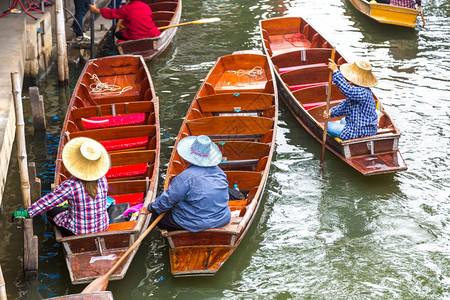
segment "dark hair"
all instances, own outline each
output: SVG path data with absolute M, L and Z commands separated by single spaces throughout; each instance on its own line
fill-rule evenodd
M 95 199 L 97 194 L 98 188 L 98 180 L 94 180 L 96 181 L 81 181 L 86 191 L 92 199 Z

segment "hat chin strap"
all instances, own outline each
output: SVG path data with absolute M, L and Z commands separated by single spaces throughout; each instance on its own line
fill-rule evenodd
M 205 155 L 204 154 L 196 153 L 198 152 L 194 151 L 192 145 L 191 148 L 191 155 L 192 153 L 202 157 L 208 157 L 209 155 L 209 153 Z

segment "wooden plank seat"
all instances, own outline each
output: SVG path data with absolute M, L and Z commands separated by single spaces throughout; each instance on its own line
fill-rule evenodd
M 329 57 L 331 59 L 331 49 L 323 48 L 312 48 L 310 49 L 304 49 L 291 51 L 272 56 L 272 61 L 274 65 L 281 69 L 292 67 L 297 67 L 312 66 L 318 64 L 323 64 L 327 65 Z M 339 57 L 335 57 L 336 62 Z M 340 57 L 340 53 L 336 55 Z
M 106 175 L 108 180 L 121 180 L 126 179 L 151 177 L 149 166 L 154 163 L 155 157 L 155 150 L 140 150 L 138 151 L 132 151 L 113 153 L 110 154 L 111 164 L 111 168 Z
M 242 217 L 232 217 L 229 223 L 223 227 L 219 228 L 212 228 L 208 229 L 195 233 L 193 233 L 187 230 L 182 230 L 168 231 L 164 229 L 161 230 L 161 232 L 162 236 L 166 237 L 170 237 L 178 235 L 183 235 L 187 234 L 200 235 L 210 233 L 238 234 L 239 233 L 238 228 L 239 223 L 242 219 Z M 191 244 L 187 243 L 183 246 L 197 245 L 201 243 L 202 242 L 196 239 L 190 239 L 190 241 L 186 239 L 186 242 L 191 242 Z M 209 241 L 205 241 L 206 244 Z
M 273 100 L 273 95 L 264 93 L 231 93 L 227 94 L 212 95 L 198 98 L 197 102 L 201 111 L 207 116 L 216 115 L 225 112 L 234 112 L 263 111 L 272 106 Z
M 60 231 L 56 229 L 55 232 L 56 232 L 55 237 L 57 242 L 68 241 L 74 241 L 82 239 L 87 239 L 85 238 L 91 239 L 92 236 L 105 237 L 120 231 L 124 234 L 128 232 L 134 232 L 135 224 L 136 226 L 136 221 L 127 221 L 124 222 L 111 223 L 106 231 L 100 232 L 95 233 L 83 234 L 68 236 L 63 235 Z
M 149 181 L 144 179 L 140 180 L 116 181 L 108 182 L 108 196 L 114 199 L 116 204 L 124 203 L 128 203 L 132 206 L 142 202 L 145 196 L 145 191 L 148 189 Z
M 215 117 L 209 117 L 191 120 L 186 122 L 187 127 L 192 135 L 211 135 L 215 136 L 220 135 L 235 135 L 236 137 L 240 135 L 263 135 L 271 129 L 273 128 L 273 120 L 269 118 L 245 116 L 219 116 Z
M 167 12 L 171 12 L 175 11 L 175 10 L 178 5 L 178 3 L 177 2 L 167 1 L 162 1 L 164 2 L 150 3 L 148 4 L 153 12 L 157 12 L 162 11 Z
M 291 91 L 313 86 L 322 85 L 328 84 L 329 70 L 327 66 L 316 66 L 314 67 L 294 70 L 286 72 L 280 75 L 282 79 L 289 87 Z

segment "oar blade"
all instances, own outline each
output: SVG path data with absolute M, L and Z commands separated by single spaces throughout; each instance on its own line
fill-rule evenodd
M 221 21 L 221 19 L 217 17 L 213 18 L 208 18 L 204 19 L 196 20 L 191 23 L 195 24 L 199 24 L 210 23 Z
M 90 283 L 82 292 L 83 293 L 90 293 L 94 292 L 105 291 L 107 287 L 109 279 L 108 273 L 104 275 L 99 277 Z

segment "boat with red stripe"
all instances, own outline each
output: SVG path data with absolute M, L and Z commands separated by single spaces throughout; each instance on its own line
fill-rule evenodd
M 280 95 L 294 116 L 307 132 L 311 134 L 315 139 L 322 143 L 324 123 L 323 113 L 326 105 L 328 81 L 330 72 L 328 68 L 328 59 L 332 57 L 332 45 L 308 23 L 300 17 L 280 17 L 260 21 L 260 32 L 263 48 L 268 57 L 275 74 Z M 378 110 L 378 131 L 376 135 L 368 137 L 344 140 L 327 135 L 326 140 L 326 148 L 356 170 L 365 175 L 383 174 L 406 170 L 407 168 L 398 147 L 401 134 L 399 130 L 377 96 L 373 94 Z M 330 107 L 336 106 L 345 98 L 336 85 L 332 83 Z M 348 62 L 340 53 L 336 51 L 335 62 L 339 65 Z M 330 120 L 338 120 L 337 117 Z
M 114 203 L 108 210 L 121 212 L 130 207 L 141 204 L 146 205 L 154 200 L 158 183 L 160 148 L 159 105 L 150 75 L 144 60 L 141 55 L 121 55 L 89 60 L 79 78 L 70 101 L 61 134 L 57 157 L 54 183 L 55 187 L 71 176 L 62 163 L 61 156 L 64 145 L 70 140 L 76 137 L 87 137 L 97 140 L 107 149 L 111 162 L 111 168 L 106 175 L 108 182 L 108 196 L 114 199 Z M 63 236 L 56 230 L 56 239 L 62 244 L 72 284 L 87 283 L 106 273 L 147 227 L 149 222 L 148 216 L 141 215 L 135 219 L 118 218 L 111 223 L 107 231 L 98 233 L 72 236 Z M 109 279 L 114 280 L 123 278 L 137 250 L 137 247 L 129 257 L 115 272 Z

